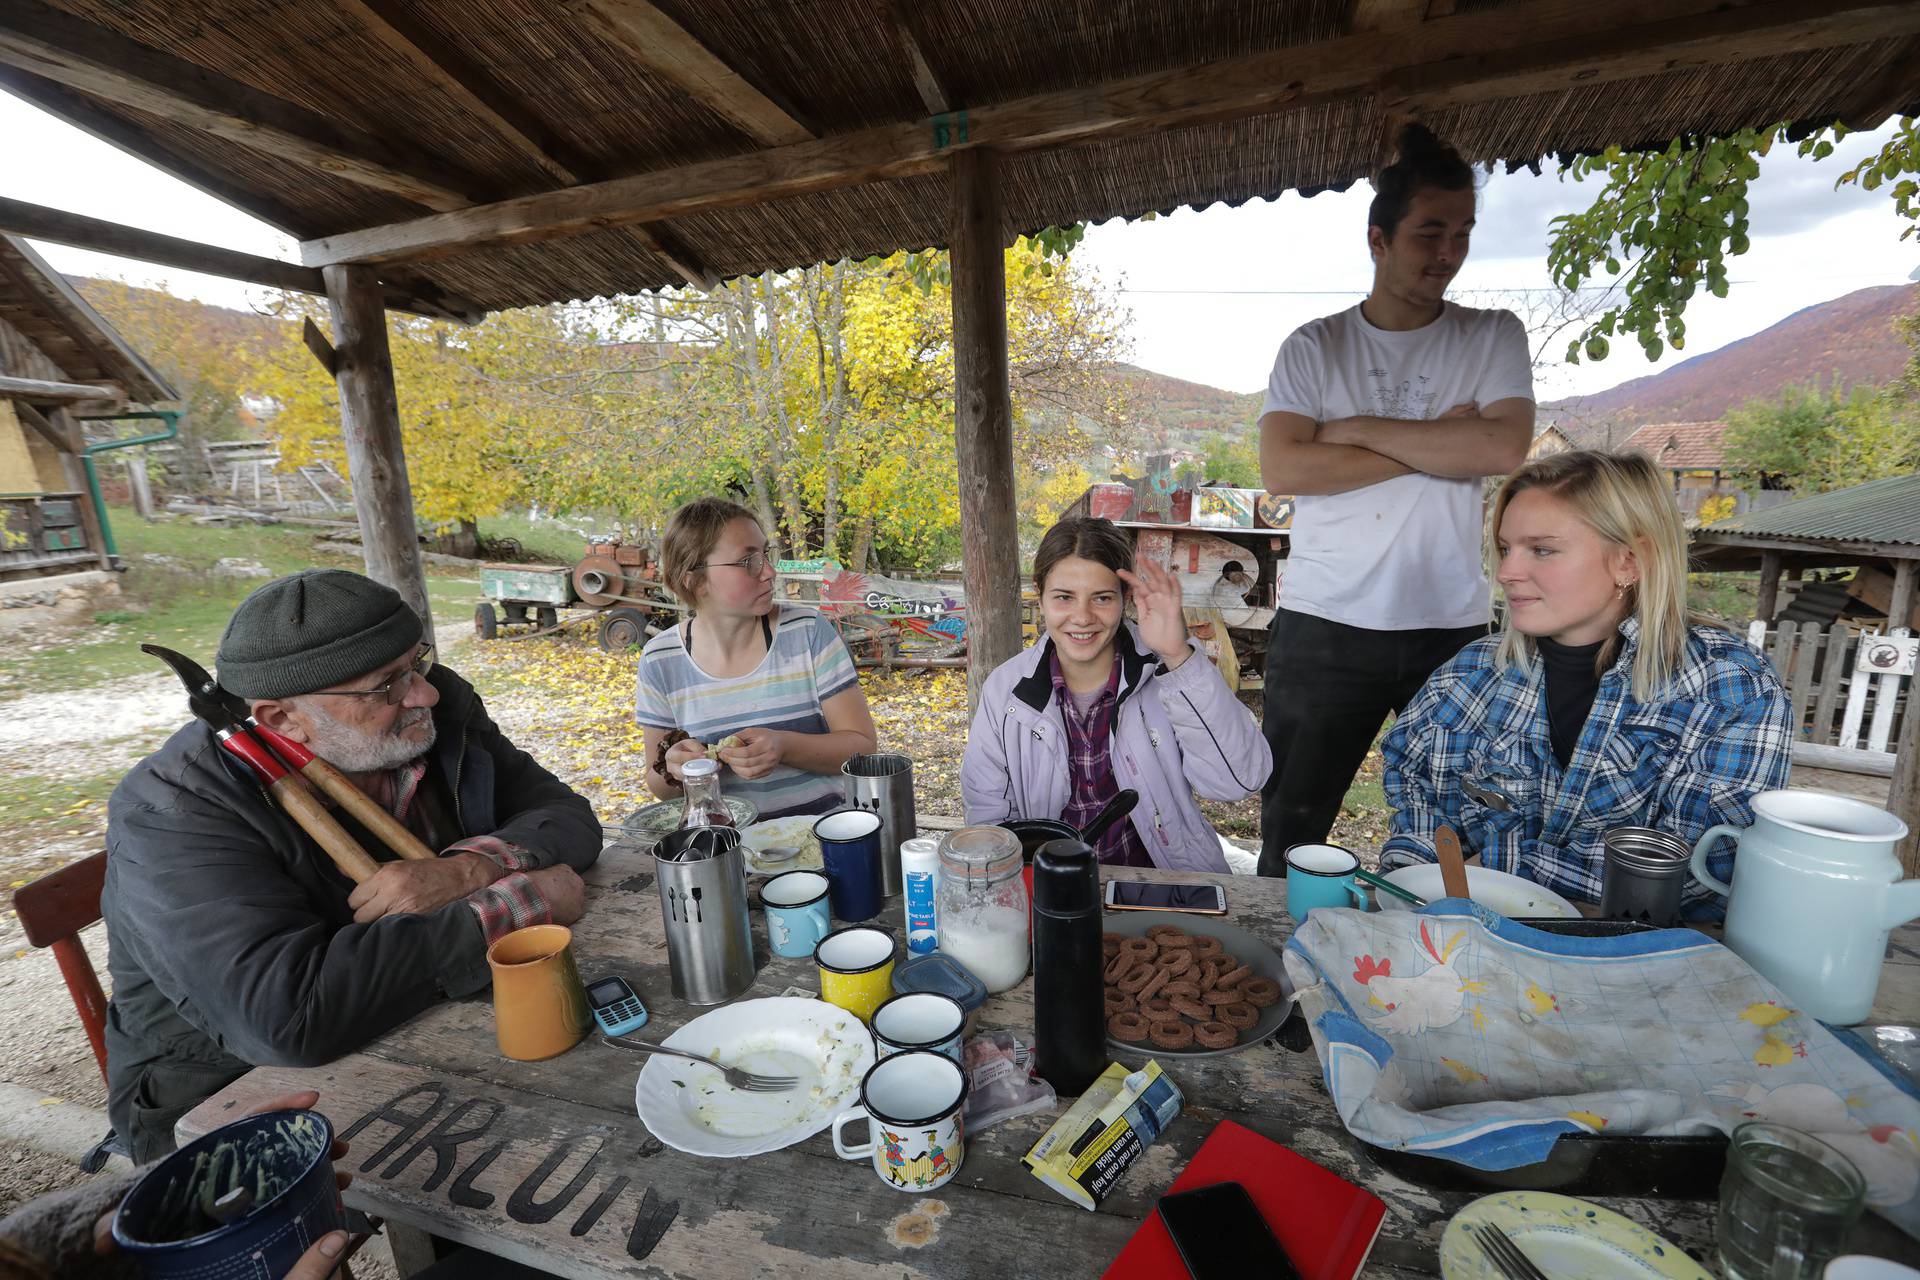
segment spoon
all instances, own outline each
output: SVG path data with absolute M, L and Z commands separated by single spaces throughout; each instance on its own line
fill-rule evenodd
M 215 1199 L 207 1211 L 215 1220 L 223 1225 L 237 1221 L 247 1213 L 254 1201 L 253 1190 L 244 1186 L 235 1186 Z
M 756 861 L 763 864 L 777 864 L 789 861 L 798 855 L 800 851 L 798 846 L 771 845 L 755 850 L 754 856 Z

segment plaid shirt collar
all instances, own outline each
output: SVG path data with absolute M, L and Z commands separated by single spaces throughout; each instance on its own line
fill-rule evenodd
M 1082 713 L 1067 683 L 1056 653 L 1048 652 L 1048 674 L 1065 729 L 1068 749 L 1069 799 L 1059 820 L 1084 829 L 1119 789 L 1111 763 L 1112 727 L 1121 687 L 1122 662 L 1113 661 L 1107 683 Z M 1116 821 L 1094 846 L 1097 857 L 1104 862 L 1129 862 L 1139 838 L 1129 820 Z

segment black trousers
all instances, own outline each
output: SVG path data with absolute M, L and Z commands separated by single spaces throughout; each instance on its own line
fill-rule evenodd
M 1361 628 L 1281 609 L 1271 625 L 1265 668 L 1263 729 L 1273 756 L 1272 772 L 1262 791 L 1260 875 L 1285 876 L 1285 850 L 1296 844 L 1325 842 L 1344 796 L 1389 712 L 1400 713 L 1434 671 L 1469 643 L 1488 634 L 1487 626 L 1389 631 Z

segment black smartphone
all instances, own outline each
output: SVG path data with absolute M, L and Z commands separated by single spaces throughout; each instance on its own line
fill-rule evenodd
M 1236 1182 L 1226 1182 L 1162 1197 L 1157 1208 L 1193 1280 L 1252 1280 L 1256 1277 L 1299 1280 L 1299 1275 L 1243 1186 Z
M 1159 882 L 1107 880 L 1104 889 L 1107 910 L 1159 910 L 1224 916 L 1227 909 L 1225 890 L 1218 884 L 1207 882 Z

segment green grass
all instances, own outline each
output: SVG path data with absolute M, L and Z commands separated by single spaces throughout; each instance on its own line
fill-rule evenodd
M 1697 573 L 1689 576 L 1688 605 L 1695 612 L 1705 614 L 1741 631 L 1752 620 L 1757 602 L 1756 576 L 1751 571 L 1738 573 Z
M 585 540 L 557 525 L 543 521 L 537 523 L 523 515 L 505 514 L 477 521 L 482 537 L 497 538 L 511 537 L 518 541 L 532 559 L 545 563 L 570 565 L 586 554 Z M 568 517 L 567 523 L 583 528 L 598 529 L 602 523 L 590 516 Z
M 183 519 L 154 522 L 143 521 L 130 508 L 112 507 L 110 516 L 126 571 L 121 577 L 121 595 L 107 600 L 93 616 L 91 629 L 34 645 L 14 644 L 0 654 L 0 684 L 19 693 L 81 688 L 160 669 L 156 660 L 138 651 L 140 642 L 153 642 L 177 648 L 210 667 L 218 639 L 237 604 L 267 579 L 218 576 L 210 572 L 218 559 L 233 558 L 257 561 L 276 576 L 310 567 L 360 568 L 358 559 L 315 552 L 315 530 L 299 526 L 202 526 Z M 479 596 L 477 580 L 456 570 L 428 568 L 429 598 L 439 627 L 465 625 Z
M 80 827 L 93 824 L 93 817 L 73 812 L 83 803 L 101 806 L 124 775 L 124 770 L 91 777 L 50 779 L 39 775 L 23 774 L 0 778 L 0 812 L 6 812 L 10 833 L 23 828 L 42 826 L 57 828 L 65 824 Z

